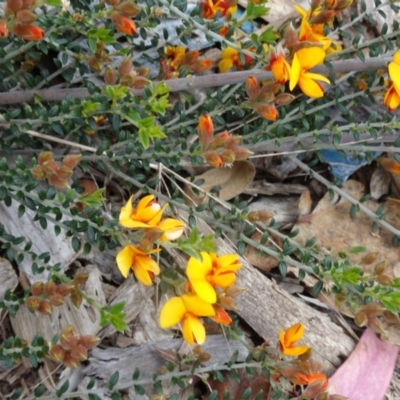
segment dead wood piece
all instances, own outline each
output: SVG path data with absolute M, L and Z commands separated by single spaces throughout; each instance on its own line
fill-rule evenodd
M 270 183 L 264 180 L 262 181 L 256 181 L 252 182 L 249 186 L 244 192 L 245 194 L 254 195 L 252 196 L 265 195 L 269 196 L 278 195 L 285 195 L 296 194 L 300 195 L 302 193 L 306 190 L 306 186 L 297 184 Z
M 54 225 L 51 221 L 47 221 L 47 229 L 45 230 L 40 227 L 39 223 L 34 221 L 35 212 L 26 208 L 24 215 L 17 219 L 19 204 L 14 200 L 8 208 L 4 203 L 0 203 L 0 214 L 2 217 L 2 223 L 5 228 L 5 232 L 16 237 L 27 237 L 25 241 L 13 247 L 22 251 L 28 240 L 32 240 L 32 246 L 31 251 L 39 255 L 43 253 L 49 252 L 51 256 L 51 262 L 56 262 L 61 264 L 61 268 L 65 269 L 76 257 L 76 254 L 72 248 L 69 241 L 65 237 L 63 233 L 57 236 L 54 233 Z M 45 280 L 48 274 L 47 271 L 34 275 L 32 271 L 32 261 L 29 256 L 25 256 L 23 261 L 19 265 L 20 270 L 26 274 L 30 283 Z
M 84 371 L 88 376 L 94 376 L 99 379 L 107 381 L 115 371 L 119 370 L 119 377 L 118 386 L 127 388 L 133 384 L 132 375 L 137 367 L 140 371 L 139 379 L 150 379 L 154 373 L 159 373 L 162 366 L 165 365 L 165 361 L 160 355 L 162 351 L 168 352 L 170 351 L 175 352 L 179 350 L 183 343 L 183 339 L 169 339 L 160 341 L 151 341 L 139 346 L 121 349 L 116 348 L 100 349 L 95 347 L 89 360 L 89 364 Z M 248 351 L 244 345 L 237 341 L 227 341 L 223 335 L 209 335 L 206 342 L 202 347 L 202 351 L 211 354 L 211 359 L 203 364 L 206 366 L 217 365 L 223 365 L 227 363 L 235 351 L 238 351 L 238 362 L 244 361 L 248 354 Z
M 0 288 L 0 300 L 3 300 L 6 292 L 9 288 L 12 291 L 18 284 L 18 278 L 11 264 L 8 260 L 1 258 L 0 259 L 0 269 L 1 273 Z

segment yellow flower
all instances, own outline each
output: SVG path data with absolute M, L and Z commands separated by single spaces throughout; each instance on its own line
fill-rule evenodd
M 309 346 L 295 346 L 296 342 L 298 342 L 302 337 L 304 333 L 304 324 L 299 323 L 290 327 L 290 328 L 286 330 L 286 333 L 282 328 L 279 334 L 280 348 L 281 352 L 285 355 L 290 356 L 298 356 L 305 353 L 309 348 Z
M 154 200 L 154 195 L 148 195 L 141 199 L 136 208 L 137 209 L 133 209 L 132 204 L 132 195 L 129 199 L 125 206 L 121 208 L 119 219 L 119 223 L 123 226 L 127 228 L 147 228 L 154 227 L 158 225 L 161 219 L 163 212 L 168 205 L 169 204 L 165 204 L 162 208 L 157 201 Z
M 325 53 L 324 50 L 318 47 L 302 48 L 295 53 L 292 63 L 291 70 L 290 82 L 289 86 L 292 91 L 298 83 L 303 93 L 312 98 L 318 98 L 323 96 L 323 88 L 321 84 L 316 81 L 322 81 L 327 83 L 331 83 L 327 78 L 319 74 L 311 73 L 306 71 L 322 63 L 325 57 Z
M 393 61 L 389 63 L 388 69 L 389 75 L 392 81 L 392 84 L 386 92 L 384 98 L 384 103 L 388 108 L 390 112 L 397 108 L 400 104 L 400 51 L 398 51 L 394 54 Z
M 222 73 L 226 72 L 232 68 L 232 67 L 236 67 L 237 70 L 241 70 L 245 67 L 240 60 L 238 50 L 231 47 L 226 47 L 228 48 L 223 49 L 221 55 L 221 60 L 219 63 L 219 69 Z M 245 61 L 245 65 L 252 65 L 253 60 L 248 54 L 244 54 Z
M 270 53 L 270 57 L 268 69 L 272 71 L 274 78 L 278 83 L 283 84 L 290 79 L 290 66 L 286 60 L 284 52 L 281 46 L 276 49 L 276 50 L 271 47 Z
M 199 317 L 211 317 L 215 315 L 215 311 L 212 305 L 204 301 L 197 295 L 184 294 L 179 297 L 173 297 L 166 302 L 161 310 L 160 319 L 160 326 L 164 329 L 170 328 L 178 323 L 182 322 L 182 333 L 185 340 L 189 345 L 198 344 L 204 344 L 206 337 L 205 329 Z
M 185 223 L 179 220 L 170 218 L 167 218 L 163 220 L 156 226 L 164 232 L 160 239 L 162 241 L 170 241 L 178 239 L 183 233 L 184 229 L 186 225 Z
M 238 256 L 229 254 L 218 257 L 214 253 L 209 254 L 205 252 L 201 252 L 202 262 L 193 257 L 189 259 L 186 272 L 190 283 L 195 293 L 203 300 L 212 304 L 217 301 L 217 295 L 215 287 L 225 288 L 235 283 L 236 275 L 236 271 L 242 266 L 238 261 Z
M 156 249 L 146 253 L 138 249 L 131 245 L 127 245 L 118 253 L 116 259 L 117 265 L 122 275 L 127 278 L 130 269 L 132 269 L 138 281 L 147 286 L 151 285 L 155 275 L 159 275 L 160 271 L 159 264 L 148 255 L 161 251 Z

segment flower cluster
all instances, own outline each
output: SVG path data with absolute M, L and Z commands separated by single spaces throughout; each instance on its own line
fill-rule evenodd
M 91 335 L 82 336 L 76 333 L 73 326 L 66 326 L 61 332 L 59 336 L 59 343 L 52 345 L 49 351 L 49 358 L 56 362 L 60 362 L 70 368 L 78 368 L 81 362 L 86 360 L 88 356 L 87 351 L 92 348 L 98 345 L 100 341 L 98 337 Z
M 200 2 L 201 12 L 201 16 L 206 19 L 210 19 L 214 18 L 217 14 L 221 17 L 227 19 L 235 14 L 237 9 L 237 1 L 231 0 L 204 0 Z
M 113 7 L 110 17 L 116 29 L 120 32 L 125 34 L 129 36 L 133 36 L 136 31 L 136 26 L 132 18 L 139 14 L 141 10 L 136 4 L 130 1 L 125 1 L 121 3 L 121 0 L 106 0 L 107 4 Z
M 214 128 L 212 120 L 209 115 L 205 114 L 200 117 L 198 125 L 198 131 L 199 141 L 201 145 L 202 155 L 205 161 L 211 166 L 217 168 L 226 165 L 230 165 L 235 161 L 245 160 L 253 153 L 246 148 L 238 146 L 241 140 L 241 136 L 235 136 L 226 131 L 214 136 Z
M 132 269 L 137 280 L 146 286 L 150 286 L 155 276 L 159 275 L 160 271 L 159 264 L 150 256 L 160 251 L 159 249 L 153 249 L 155 240 L 162 242 L 176 240 L 183 234 L 185 223 L 179 220 L 170 218 L 162 219 L 163 213 L 168 206 L 168 203 L 161 207 L 159 203 L 154 199 L 154 195 L 147 195 L 139 201 L 135 209 L 132 205 L 132 195 L 121 211 L 119 217 L 119 224 L 126 228 L 143 230 L 143 236 L 141 241 L 137 247 L 129 243 L 117 254 L 116 261 L 118 267 L 122 275 L 126 278 Z
M 165 58 L 160 58 L 160 62 L 161 72 L 160 70 L 161 79 L 174 79 L 179 78 L 182 70 L 185 67 L 189 73 L 204 72 L 212 66 L 213 62 L 207 59 L 199 60 L 200 53 L 196 50 L 190 51 L 183 46 L 179 45 L 177 46 L 167 46 L 164 48 Z
M 179 323 L 181 323 L 182 334 L 186 342 L 191 345 L 204 343 L 206 336 L 205 328 L 200 318 L 203 317 L 209 317 L 217 323 L 228 325 L 232 322 L 225 309 L 234 309 L 234 304 L 232 296 L 239 291 L 235 285 L 236 273 L 241 267 L 237 255 L 231 254 L 218 256 L 213 253 L 201 252 L 201 260 L 191 257 L 188 262 L 186 270 L 188 281 L 186 285 L 186 292 L 180 296 L 175 296 L 169 299 L 164 305 L 161 311 L 160 318 L 160 326 L 165 329 L 170 328 Z
M 394 54 L 393 61 L 389 63 L 388 70 L 391 81 L 392 81 L 389 88 L 386 92 L 384 98 L 384 103 L 387 108 L 391 111 L 397 108 L 400 104 L 400 51 L 398 51 Z
M 7 0 L 5 7 L 5 19 L 0 19 L 0 38 L 7 37 L 10 31 L 15 35 L 25 40 L 34 41 L 42 40 L 44 37 L 44 32 L 42 28 L 34 24 L 37 18 L 33 11 L 36 6 L 36 0 Z
M 25 303 L 28 309 L 32 312 L 36 311 L 44 315 L 50 315 L 53 311 L 53 306 L 60 306 L 65 303 L 65 299 L 68 295 L 74 305 L 79 308 L 82 301 L 82 296 L 80 292 L 79 285 L 84 283 L 88 280 L 88 275 L 83 273 L 78 273 L 76 275 L 71 283 L 65 283 L 57 284 L 53 281 L 43 282 L 37 282 L 33 284 L 30 290 L 32 294 L 26 298 Z
M 81 158 L 81 154 L 73 154 L 65 156 L 61 166 L 54 160 L 53 152 L 47 151 L 39 153 L 38 160 L 38 165 L 34 167 L 31 171 L 33 178 L 39 180 L 47 180 L 49 184 L 60 190 L 67 189 L 69 188 L 69 179 L 72 175 L 73 171 L 78 165 Z
M 123 60 L 119 66 L 118 72 L 111 65 L 107 67 L 104 73 L 104 81 L 109 85 L 115 85 L 118 81 L 120 85 L 129 87 L 139 89 L 143 88 L 149 82 L 147 78 L 150 72 L 149 68 L 145 67 L 140 67 L 135 70 L 133 67 L 132 58 L 129 56 Z

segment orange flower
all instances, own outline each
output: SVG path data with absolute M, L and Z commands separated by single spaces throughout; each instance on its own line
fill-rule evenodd
M 309 348 L 309 346 L 295 346 L 296 342 L 298 342 L 302 337 L 304 333 L 304 324 L 299 323 L 292 326 L 285 331 L 282 328 L 279 334 L 280 348 L 281 352 L 285 355 L 290 356 L 298 356 L 305 353 Z
M 130 19 L 124 16 L 119 12 L 113 12 L 111 16 L 111 19 L 116 29 L 120 32 L 130 36 L 134 35 L 136 31 L 136 27 L 134 22 Z
M 198 128 L 197 129 L 200 143 L 201 143 L 203 149 L 206 149 L 212 140 L 213 139 L 214 129 L 213 122 L 211 118 L 208 114 L 205 114 L 200 117 L 198 124 Z
M 8 29 L 7 24 L 5 20 L 1 19 L 0 22 L 0 38 L 2 38 L 7 37 L 9 32 Z
M 230 7 L 229 3 L 224 0 L 216 0 L 218 1 L 210 0 L 205 0 L 200 3 L 202 17 L 206 19 L 212 19 L 216 15 L 219 10 L 220 12 L 220 17 L 226 17 L 228 13 L 233 16 L 236 12 L 237 6 Z
M 280 45 L 276 50 L 271 47 L 270 53 L 270 57 L 268 69 L 272 71 L 274 78 L 278 83 L 283 84 L 290 79 L 290 70 L 291 72 L 290 66 L 286 60 L 284 52 Z
M 211 319 L 215 322 L 224 325 L 231 325 L 232 321 L 231 317 L 229 315 L 225 310 L 220 307 L 216 305 L 213 305 L 213 307 L 215 311 L 215 316 L 210 316 L 210 320 Z
M 24 26 L 15 25 L 13 32 L 15 35 L 25 40 L 31 41 L 35 41 L 42 40 L 44 37 L 44 33 L 43 29 L 36 25 Z
M 386 92 L 384 98 L 384 105 L 391 111 L 395 110 L 400 104 L 400 90 L 398 90 L 396 86 L 393 82 Z
M 257 103 L 255 107 L 255 110 L 261 117 L 270 121 L 274 121 L 276 120 L 278 116 L 278 112 L 276 108 L 271 105 L 263 103 Z

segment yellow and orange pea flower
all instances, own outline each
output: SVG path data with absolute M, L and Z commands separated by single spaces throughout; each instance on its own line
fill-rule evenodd
M 285 331 L 282 328 L 279 334 L 279 344 L 280 350 L 284 355 L 291 356 L 298 356 L 308 351 L 309 346 L 297 346 L 295 345 L 302 337 L 304 333 L 304 324 L 299 323 L 292 326 Z
M 281 46 L 280 48 L 274 49 L 271 46 L 270 52 L 270 56 L 268 69 L 273 73 L 274 78 L 278 83 L 283 84 L 290 79 L 290 75 L 291 69 L 289 64 L 286 60 L 284 52 Z
M 182 221 L 175 219 L 171 218 L 167 218 L 163 220 L 157 225 L 157 228 L 161 229 L 163 231 L 163 235 L 161 236 L 160 241 L 172 241 L 178 239 L 183 234 L 186 224 Z
M 25 40 L 32 41 L 38 41 L 43 39 L 45 34 L 43 29 L 38 26 L 34 25 L 24 26 L 19 25 L 15 25 L 13 29 L 13 33 L 17 36 Z
M 138 228 L 147 228 L 156 227 L 160 222 L 164 211 L 169 204 L 165 204 L 162 208 L 160 204 L 155 200 L 155 196 L 150 194 L 141 199 L 138 203 L 136 209 L 133 209 L 132 202 L 133 195 L 130 197 L 125 206 L 120 209 L 119 222 L 124 227 L 133 229 Z
M 119 12 L 118 11 L 114 11 L 111 15 L 111 19 L 116 29 L 120 32 L 130 36 L 134 35 L 136 31 L 136 26 L 134 22 L 130 19 L 126 17 Z
M 212 317 L 216 315 L 216 312 L 213 305 L 203 300 L 198 296 L 194 294 L 184 294 L 179 297 L 177 296 L 173 297 L 166 302 L 163 307 L 160 314 L 160 324 L 161 328 L 166 329 L 170 328 L 179 323 L 182 323 L 182 333 L 185 340 L 189 345 L 199 344 L 200 345 L 204 343 L 206 338 L 206 332 L 203 324 L 199 317 Z
M 220 14 L 220 17 L 227 17 L 229 13 L 232 17 L 236 12 L 238 6 L 230 6 L 228 2 L 224 0 L 216 0 L 218 1 L 210 0 L 205 0 L 200 3 L 201 12 L 201 16 L 206 19 L 212 19 L 216 15 L 219 10 Z
M 315 372 L 311 374 L 306 374 L 299 372 L 295 372 L 291 378 L 288 379 L 293 383 L 297 385 L 308 385 L 312 383 L 317 381 L 321 381 L 322 385 L 321 386 L 321 390 L 323 390 L 327 388 L 328 384 L 328 380 L 325 374 L 319 372 Z
M 186 272 L 191 286 L 194 292 L 203 300 L 212 304 L 217 302 L 217 293 L 214 287 L 225 288 L 234 284 L 236 279 L 236 271 L 240 269 L 241 265 L 238 261 L 238 256 L 233 254 L 217 256 L 216 254 L 212 253 L 201 252 L 202 259 L 201 261 L 193 257 L 189 259 Z
M 221 60 L 219 63 L 219 69 L 221 73 L 227 72 L 229 70 L 234 67 L 238 70 L 243 70 L 244 66 L 239 57 L 239 51 L 231 47 L 226 47 L 228 48 L 223 49 L 221 55 Z M 245 61 L 245 65 L 250 66 L 253 64 L 253 60 L 251 56 L 244 54 Z
M 324 93 L 322 85 L 317 81 L 321 81 L 329 84 L 330 82 L 326 77 L 316 73 L 306 72 L 310 69 L 322 63 L 325 57 L 325 51 L 319 47 L 302 48 L 295 53 L 292 61 L 289 87 L 291 92 L 298 83 L 303 93 L 312 98 L 318 98 L 322 97 Z
M 152 283 L 155 276 L 159 275 L 160 271 L 160 268 L 156 261 L 152 259 L 149 255 L 160 251 L 159 248 L 146 253 L 131 245 L 127 245 L 117 254 L 116 261 L 118 267 L 122 275 L 127 278 L 130 270 L 132 269 L 137 280 L 145 286 L 150 286 Z
M 384 103 L 388 108 L 390 112 L 397 108 L 400 104 L 400 51 L 397 51 L 393 57 L 393 61 L 389 63 L 388 70 L 390 78 L 392 82 L 389 88 L 386 92 L 384 98 Z

